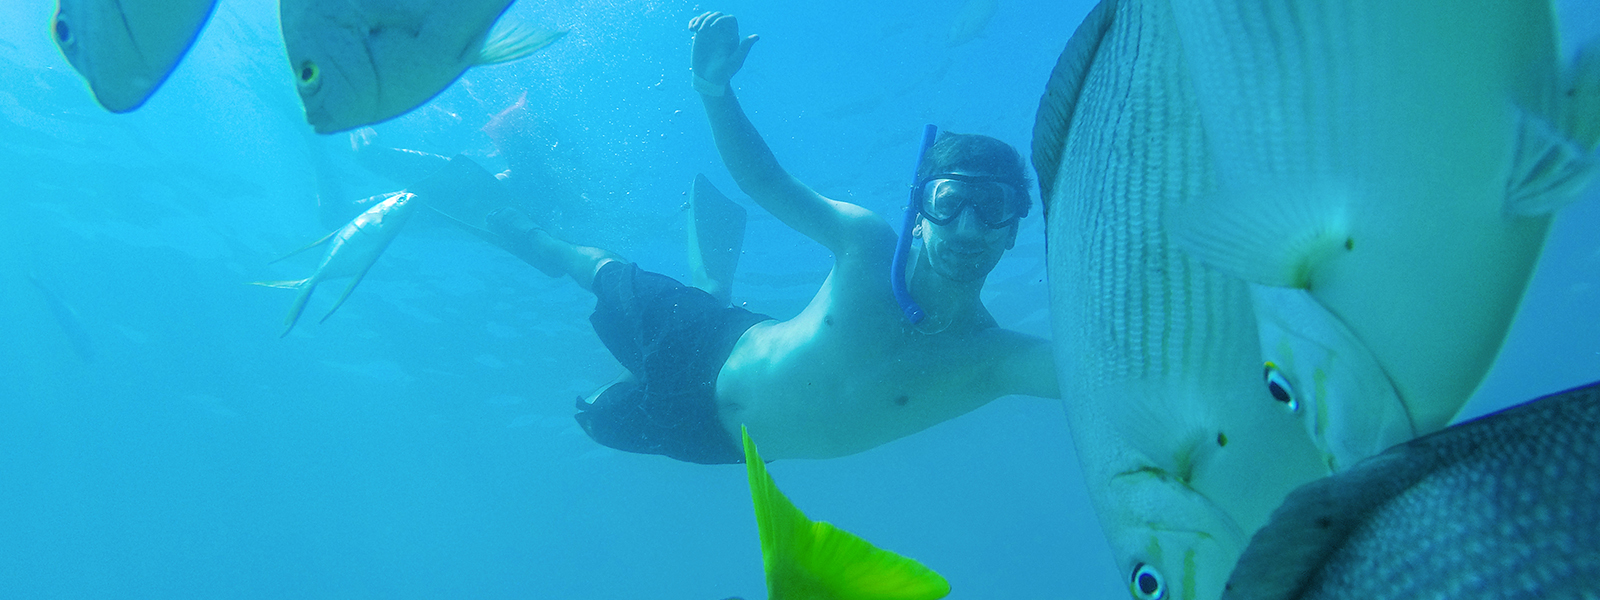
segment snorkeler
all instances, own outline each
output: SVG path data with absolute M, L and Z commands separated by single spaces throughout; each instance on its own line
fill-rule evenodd
M 835 266 L 806 309 L 785 321 L 728 305 L 698 289 L 641 269 L 609 250 L 572 245 L 553 236 L 513 208 L 493 212 L 485 222 L 508 250 L 545 272 L 562 272 L 597 296 L 594 329 L 630 374 L 579 403 L 578 421 L 595 441 L 625 451 L 660 454 L 697 463 L 741 463 L 740 426 L 760 437 L 767 458 L 826 458 L 854 454 L 911 434 L 1011 394 L 1060 397 L 1048 341 L 999 327 L 979 297 L 987 276 L 1013 242 L 1030 206 L 1024 163 L 1013 147 L 991 137 L 947 133 L 937 139 L 918 166 L 909 233 L 924 242 L 906 274 L 905 286 L 922 315 L 915 323 L 903 314 L 889 277 L 899 239 L 885 219 L 862 207 L 824 197 L 789 175 L 778 163 L 727 87 L 757 37 L 739 39 L 734 17 L 709 12 L 692 20 L 694 88 L 700 93 L 720 154 L 741 189 L 779 220 L 833 251 Z

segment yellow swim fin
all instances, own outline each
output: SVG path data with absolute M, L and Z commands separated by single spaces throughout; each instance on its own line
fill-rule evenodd
M 916 561 L 876 547 L 865 540 L 828 523 L 811 521 L 782 494 L 769 474 L 747 432 L 741 428 L 749 481 L 757 519 L 770 600 L 936 600 L 949 594 L 950 586 L 943 577 Z

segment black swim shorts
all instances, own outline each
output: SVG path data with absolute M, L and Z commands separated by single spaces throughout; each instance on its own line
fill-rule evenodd
M 630 263 L 612 261 L 598 270 L 592 287 L 598 301 L 590 322 L 607 348 L 636 377 L 636 383 L 623 382 L 602 393 L 592 404 L 579 399 L 576 419 L 591 438 L 604 445 L 629 452 L 655 454 L 701 464 L 743 463 L 742 447 L 727 434 L 718 417 L 715 390 L 716 378 L 738 339 L 748 328 L 771 317 L 723 304 L 709 294 L 660 274 L 645 271 Z

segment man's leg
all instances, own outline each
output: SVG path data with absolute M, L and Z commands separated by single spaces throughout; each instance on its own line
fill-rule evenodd
M 498 235 L 503 242 L 501 247 L 548 275 L 558 277 L 564 274 L 570 277 L 583 289 L 591 291 L 596 273 L 605 264 L 612 261 L 627 262 L 621 256 L 604 249 L 577 245 L 556 238 L 541 228 L 525 214 L 513 208 L 503 208 L 490 213 L 486 218 L 486 223 L 491 231 Z

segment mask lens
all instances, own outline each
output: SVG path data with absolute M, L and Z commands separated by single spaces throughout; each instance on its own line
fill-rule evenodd
M 972 206 L 978 220 L 988 227 L 996 228 L 1008 225 L 1015 219 L 1016 202 L 1013 197 L 1015 193 L 1013 186 L 997 181 L 973 181 L 945 178 L 931 180 L 925 185 L 922 210 L 929 220 L 940 225 L 947 225 L 955 220 L 967 206 Z

